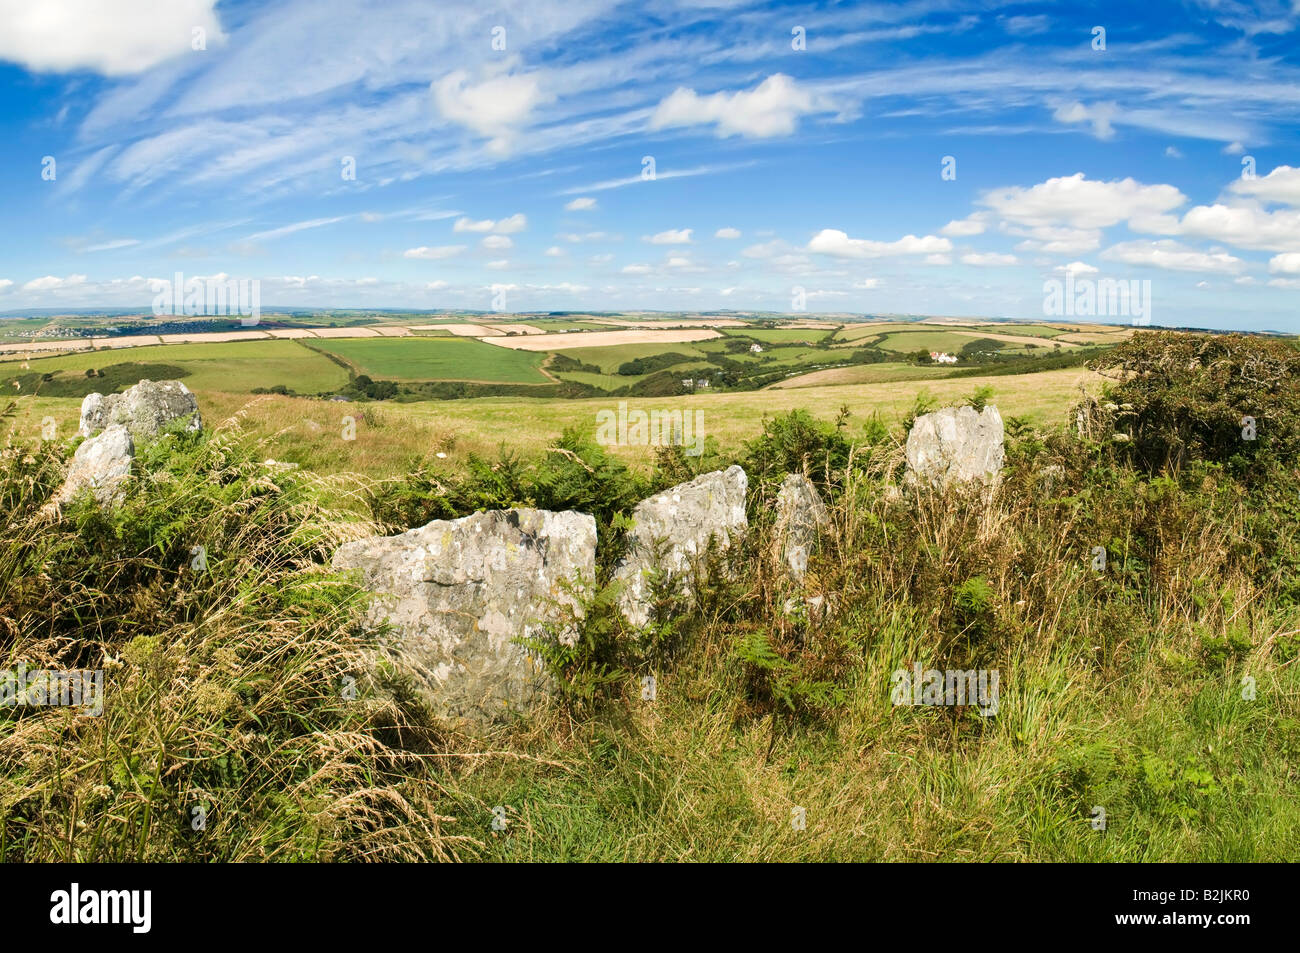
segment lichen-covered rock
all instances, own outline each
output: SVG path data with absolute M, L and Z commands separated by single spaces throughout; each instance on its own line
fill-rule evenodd
M 525 710 L 544 696 L 547 686 L 542 666 L 516 640 L 545 637 L 546 624 L 561 620 L 564 606 L 576 607 L 573 596 L 595 577 L 596 523 L 591 515 L 526 509 L 477 513 L 457 520 L 436 520 L 423 527 L 390 537 L 373 537 L 344 544 L 333 557 L 334 568 L 362 570 L 363 585 L 377 596 L 369 609 L 371 623 L 389 622 L 384 650 L 403 672 L 412 675 L 433 709 L 443 716 L 488 723 Z
M 1052 464 L 1042 468 L 1038 475 L 1038 486 L 1044 496 L 1052 496 L 1063 488 L 1066 477 L 1066 470 L 1062 465 Z
M 620 609 L 631 625 L 640 626 L 649 623 L 652 600 L 650 577 L 655 570 L 665 573 L 671 587 L 681 594 L 690 593 L 697 560 L 706 552 L 710 538 L 716 538 L 719 552 L 729 548 L 732 534 L 743 533 L 747 527 L 745 507 L 747 476 L 739 465 L 702 475 L 639 503 L 632 513 L 633 527 L 628 533 L 626 553 L 615 569 L 614 578 L 625 586 L 619 596 Z
M 834 613 L 838 607 L 838 600 L 833 597 L 829 599 L 824 595 L 815 595 L 803 597 L 792 597 L 785 600 L 783 604 L 783 614 L 792 621 L 808 624 L 818 624 L 827 621 Z
M 143 380 L 121 393 L 105 395 L 92 393 L 85 397 L 81 408 L 80 429 L 83 436 L 92 437 L 112 424 L 126 425 L 136 443 L 144 443 L 156 437 L 161 430 L 177 419 L 188 419 L 186 430 L 199 430 L 203 426 L 196 398 L 181 381 L 155 381 Z
M 948 486 L 975 483 L 990 487 L 1000 479 L 1004 458 L 1004 431 L 1002 419 L 996 407 L 987 404 L 980 412 L 969 406 L 945 409 L 918 417 L 908 436 L 906 450 L 908 468 L 906 478 L 909 485 L 919 483 L 939 488 Z
M 69 502 L 84 489 L 89 488 L 96 500 L 102 504 L 120 502 L 122 485 L 130 474 L 135 445 L 127 428 L 115 423 L 97 435 L 85 441 L 77 448 L 64 483 L 54 499 L 59 505 Z
M 63 485 L 44 510 L 49 513 L 58 505 L 69 503 L 83 488 L 90 487 L 96 500 L 102 504 L 120 503 L 122 485 L 129 474 L 136 447 L 151 440 L 173 421 L 185 418 L 187 430 L 199 430 L 202 425 L 196 397 L 179 381 L 154 382 L 143 380 L 122 393 L 106 395 L 93 393 L 86 396 L 81 406 L 80 433 L 87 438 L 77 449 Z
M 827 510 L 814 484 L 804 475 L 793 473 L 786 476 L 777 495 L 774 536 L 779 549 L 782 568 L 794 582 L 801 583 L 806 575 L 809 553 L 828 521 Z

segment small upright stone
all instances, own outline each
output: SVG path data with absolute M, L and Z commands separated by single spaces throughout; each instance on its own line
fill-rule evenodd
M 120 502 L 122 495 L 122 485 L 130 474 L 134 451 L 134 443 L 128 429 L 120 424 L 113 424 L 95 436 L 85 441 L 77 448 L 64 483 L 55 498 L 56 503 L 66 504 L 84 489 L 89 488 L 97 502 L 104 504 Z
M 827 510 L 814 484 L 805 475 L 793 473 L 787 475 L 778 493 L 776 504 L 777 512 L 774 533 L 779 548 L 782 568 L 795 583 L 801 583 L 806 575 L 809 553 L 828 521 Z
M 628 534 L 626 554 L 615 569 L 614 579 L 625 584 L 619 598 L 620 609 L 630 624 L 641 627 L 649 622 L 652 600 L 649 582 L 651 573 L 657 569 L 667 574 L 671 587 L 681 595 L 693 592 L 695 563 L 705 553 L 711 538 L 716 539 L 719 552 L 729 548 L 732 534 L 744 533 L 748 525 L 745 509 L 747 477 L 742 467 L 734 465 L 726 470 L 704 474 L 639 503 L 632 513 L 634 525 Z
M 945 409 L 918 417 L 908 436 L 906 447 L 907 465 L 906 482 L 914 485 L 919 483 L 938 488 L 974 483 L 992 487 L 1000 480 L 1005 455 L 1003 422 L 996 407 L 987 404 L 980 412 L 968 406 Z
M 129 473 L 136 448 L 149 442 L 174 420 L 186 419 L 186 430 L 195 431 L 202 427 L 197 399 L 180 381 L 154 382 L 143 380 L 122 393 L 106 395 L 91 393 L 83 399 L 80 417 L 80 433 L 87 439 L 77 448 L 64 483 L 42 512 L 49 514 L 59 505 L 69 503 L 83 488 L 90 487 L 96 500 L 103 505 L 117 504 L 122 500 L 121 488 Z

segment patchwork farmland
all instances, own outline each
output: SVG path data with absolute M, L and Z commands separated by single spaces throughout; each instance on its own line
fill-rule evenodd
M 622 398 L 647 409 L 690 406 L 704 411 L 705 433 L 721 446 L 736 447 L 757 433 L 765 416 L 804 406 L 829 421 L 843 408 L 859 421 L 875 417 L 896 424 L 917 400 L 952 400 L 979 387 L 990 387 L 1005 412 L 1041 422 L 1052 419 L 1099 381 L 1083 364 L 1098 349 L 1083 340 L 1055 348 L 1054 337 L 1092 335 L 1090 340 L 1120 340 L 1126 329 L 998 323 L 856 322 L 769 316 L 710 318 L 619 316 L 486 318 L 455 315 L 351 323 L 334 319 L 313 327 L 273 320 L 266 326 L 242 331 L 243 340 L 207 340 L 236 332 L 192 329 L 157 343 L 36 356 L 23 353 L 0 356 L 0 382 L 14 393 L 16 413 L 29 421 L 53 419 L 60 428 L 74 428 L 81 397 L 93 391 L 110 392 L 143 378 L 181 380 L 219 415 L 237 415 L 264 438 L 273 456 L 333 472 L 382 473 L 404 459 L 429 457 L 431 447 L 443 447 L 451 460 L 505 446 L 539 449 L 568 427 L 591 433 L 597 411 Z M 369 425 L 340 453 L 321 454 L 317 440 L 343 413 L 337 400 L 364 403 Z M 653 461 L 647 448 L 617 447 L 613 452 L 642 467 Z M 956 354 L 953 365 L 932 361 L 930 351 Z M 91 340 L 112 339 L 112 328 L 99 328 Z

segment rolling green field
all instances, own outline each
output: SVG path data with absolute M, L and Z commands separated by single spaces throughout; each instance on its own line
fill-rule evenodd
M 937 366 L 923 367 L 897 362 L 866 364 L 812 371 L 791 377 L 771 385 L 766 389 L 786 389 L 843 384 L 856 384 L 902 382 L 942 378 L 953 374 L 952 368 Z
M 499 347 L 469 338 L 436 338 L 366 338 L 313 341 L 311 346 L 338 356 L 356 368 L 357 372 L 376 379 L 414 381 L 448 380 L 481 381 L 496 383 L 548 384 L 549 380 L 539 369 L 547 355 L 543 352 L 530 352 Z
M 165 364 L 183 368 L 185 384 L 193 391 L 211 390 L 248 393 L 255 388 L 269 388 L 280 384 L 299 392 L 319 392 L 331 390 L 347 383 L 347 372 L 324 356 L 291 339 L 151 346 L 89 352 L 30 360 L 30 368 L 24 368 L 21 360 L 12 359 L 0 363 L 0 374 L 7 383 L 15 377 L 31 373 L 46 373 L 82 375 L 91 367 L 98 370 L 124 363 Z
M 1064 329 L 1045 325 L 1003 323 L 999 324 L 984 324 L 972 326 L 975 330 L 995 333 L 1048 338 L 1053 338 L 1064 333 Z
M 898 322 L 893 323 L 871 324 L 849 324 L 834 333 L 832 340 L 835 344 L 842 344 L 848 342 L 855 342 L 893 331 L 915 329 L 918 325 Z
M 893 332 L 886 335 L 879 345 L 883 349 L 900 353 L 910 353 L 918 350 L 937 351 L 956 353 L 977 338 L 954 333 L 946 330 L 924 331 L 913 331 Z
M 296 463 L 321 473 L 359 473 L 381 479 L 429 460 L 436 450 L 448 453 L 447 466 L 462 463 L 469 452 L 493 456 L 503 445 L 530 454 L 547 448 L 568 426 L 593 436 L 599 410 L 617 410 L 619 398 L 558 399 L 552 398 L 496 397 L 404 403 L 341 403 L 274 395 L 255 396 L 225 388 L 196 391 L 206 419 L 214 425 L 238 413 L 245 429 L 260 439 L 262 456 Z M 704 413 L 703 433 L 724 448 L 736 449 L 759 433 L 765 417 L 804 407 L 821 420 L 833 421 L 842 406 L 850 411 L 853 432 L 874 414 L 896 426 L 920 394 L 930 395 L 940 406 L 959 401 L 981 386 L 989 386 L 1004 417 L 1020 416 L 1043 425 L 1059 423 L 1083 389 L 1097 391 L 1101 379 L 1082 367 L 1029 374 L 986 378 L 836 381 L 755 391 L 628 399 L 640 410 L 698 409 Z M 76 432 L 81 399 L 20 394 L 15 397 L 15 412 L 0 429 L 17 437 L 39 435 L 46 416 L 53 419 L 61 436 Z M 652 466 L 654 447 L 609 447 L 615 456 L 643 469 Z M 356 440 L 342 441 L 338 437 L 344 416 L 356 417 Z M 834 369 L 825 373 L 883 371 L 884 365 Z
M 833 329 L 764 328 L 723 328 L 723 333 L 730 336 L 740 336 L 754 339 L 761 342 L 774 342 L 778 343 L 801 342 L 817 343 L 829 338 L 835 333 Z
M 321 472 L 359 472 L 381 478 L 441 449 L 449 454 L 448 467 L 472 452 L 493 456 L 502 446 L 531 454 L 547 448 L 567 427 L 591 438 L 595 433 L 597 412 L 617 409 L 620 398 L 557 399 L 553 398 L 498 397 L 369 405 L 351 443 L 322 439 L 337 432 L 342 414 L 356 415 L 357 407 L 281 397 L 250 398 L 216 393 L 208 399 L 216 414 L 227 416 L 243 410 L 247 425 L 267 438 L 267 455 L 301 464 Z M 803 407 L 820 419 L 833 422 L 842 406 L 851 411 L 850 426 L 854 432 L 876 413 L 892 427 L 902 420 L 919 394 L 929 394 L 941 406 L 958 402 L 981 386 L 992 387 L 993 399 L 1006 419 L 1016 415 L 1044 425 L 1059 424 L 1083 388 L 1096 391 L 1101 378 L 1080 368 L 1013 376 L 880 382 L 667 397 L 626 399 L 631 406 L 648 411 L 699 410 L 703 413 L 703 433 L 724 448 L 737 448 L 761 432 L 764 417 Z M 633 465 L 646 468 L 653 464 L 654 447 L 618 446 L 608 450 Z M 75 405 L 62 412 L 75 427 Z M 34 422 L 49 410 L 33 410 Z
M 739 359 L 746 359 L 765 362 L 775 368 L 779 367 L 783 368 L 833 363 L 842 359 L 846 356 L 843 352 L 836 352 L 808 347 L 795 346 L 776 348 L 765 351 L 758 355 L 743 354 L 735 356 Z
M 693 390 L 680 380 L 709 378 L 713 396 L 751 394 L 763 386 L 781 390 L 897 383 L 904 394 L 915 395 L 914 385 L 982 364 L 990 367 L 1009 356 L 1050 356 L 1056 342 L 1093 333 L 1113 342 L 1128 333 L 1124 328 L 1074 331 L 1075 325 L 973 323 L 961 326 L 892 321 L 879 324 L 847 324 L 813 329 L 764 324 L 725 328 L 719 336 L 704 341 L 611 343 L 550 352 L 517 350 L 451 334 L 437 324 L 468 322 L 530 325 L 550 330 L 594 325 L 586 316 L 516 316 L 498 321 L 495 315 L 384 315 L 382 323 L 424 321 L 436 326 L 409 336 L 179 343 L 74 353 L 30 359 L 15 356 L 0 360 L 0 379 L 18 394 L 58 400 L 79 398 L 93 390 L 106 393 L 124 389 L 137 379 L 181 378 L 195 393 L 244 395 L 281 388 L 298 395 L 342 394 L 353 398 L 382 397 L 406 401 L 467 396 L 475 400 L 507 396 L 516 387 L 578 385 L 612 393 L 663 395 Z M 958 353 L 981 335 L 1011 337 L 979 355 L 969 355 L 955 368 L 894 359 L 920 350 Z M 399 388 L 378 394 L 350 385 L 359 375 Z M 736 341 L 747 336 L 766 343 L 757 355 Z M 617 374 L 619 367 L 636 360 L 645 361 L 639 374 Z M 625 330 L 611 327 L 611 341 L 629 337 Z M 854 347 L 875 349 L 875 354 L 854 354 Z M 648 360 L 676 354 L 676 362 Z M 293 314 L 294 321 L 307 322 L 309 315 Z M 343 322 L 340 314 L 321 324 Z M 1016 370 L 1036 371 L 1032 364 Z
M 562 380 L 589 385 L 605 390 L 615 390 L 635 384 L 647 378 L 651 374 L 631 375 L 622 375 L 614 373 L 597 374 L 579 371 L 564 371 L 555 373 Z M 671 370 L 683 379 L 692 376 L 703 376 L 699 372 L 708 372 L 716 366 L 697 360 L 690 360 L 673 366 Z
M 644 358 L 663 353 L 675 353 L 697 358 L 703 358 L 707 356 L 703 346 L 714 342 L 682 342 L 678 343 L 652 343 L 624 344 L 605 347 L 586 347 L 563 350 L 564 355 L 585 364 L 589 364 L 600 367 L 607 373 L 611 375 L 623 364 L 639 358 Z

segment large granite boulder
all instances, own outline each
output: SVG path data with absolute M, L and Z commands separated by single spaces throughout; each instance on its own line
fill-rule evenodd
M 80 430 L 83 436 L 92 437 L 112 424 L 121 424 L 127 427 L 135 441 L 143 443 L 155 438 L 163 429 L 177 419 L 188 419 L 186 430 L 199 430 L 202 426 L 197 400 L 182 382 L 173 380 L 156 382 L 143 380 L 121 393 L 105 395 L 93 392 L 84 398 L 81 409 Z
M 801 584 L 806 574 L 809 554 L 828 521 L 827 510 L 814 484 L 805 475 L 793 473 L 787 475 L 777 495 L 774 534 L 780 555 L 781 568 L 792 581 Z
M 670 584 L 679 594 L 689 594 L 698 559 L 704 555 L 711 537 L 716 539 L 719 552 L 729 548 L 732 534 L 743 533 L 747 527 L 746 507 L 747 475 L 739 465 L 702 475 L 639 503 L 632 512 L 633 527 L 628 533 L 626 553 L 615 569 L 614 578 L 625 585 L 619 597 L 620 608 L 628 622 L 637 627 L 649 623 L 652 604 L 650 575 L 657 570 L 666 574 Z
M 125 481 L 130 474 L 135 448 L 131 435 L 125 426 L 114 424 L 84 442 L 77 448 L 64 483 L 54 498 L 57 504 L 68 503 L 83 490 L 89 488 L 97 502 L 104 504 L 120 502 Z
M 906 481 L 913 486 L 918 483 L 938 488 L 975 483 L 988 487 L 999 481 L 1004 460 L 1004 431 L 1002 419 L 996 407 L 987 404 L 980 412 L 968 406 L 945 409 L 918 417 L 908 436 L 906 446 L 907 468 Z
M 334 568 L 361 570 L 364 587 L 376 594 L 369 610 L 371 624 L 389 623 L 384 649 L 401 671 L 413 677 L 431 707 L 442 716 L 487 723 L 527 709 L 546 694 L 547 684 L 542 668 L 517 639 L 546 637 L 546 625 L 563 619 L 565 605 L 577 608 L 573 596 L 595 578 L 596 524 L 591 515 L 530 509 L 484 512 L 454 520 L 438 520 L 396 536 L 367 538 L 342 545 L 333 558 Z

